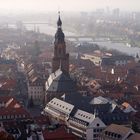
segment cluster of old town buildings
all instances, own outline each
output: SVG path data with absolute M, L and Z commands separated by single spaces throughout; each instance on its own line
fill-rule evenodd
M 54 52 L 52 62 L 51 61 L 51 53 L 49 49 L 41 54 L 39 52 L 34 52 L 34 57 L 26 52 L 27 46 L 24 46 L 24 49 L 15 50 L 8 48 L 8 49 L 0 60 L 0 140 L 9 139 L 14 140 L 78 140 L 82 139 L 91 140 L 139 140 L 140 138 L 140 113 L 140 101 L 139 103 L 140 95 L 140 60 L 138 54 L 135 58 L 131 56 L 123 55 L 114 55 L 106 52 L 96 51 L 91 54 L 80 54 L 74 59 L 72 65 L 69 57 L 69 53 L 66 52 L 65 36 L 62 30 L 62 22 L 59 15 L 57 23 L 57 31 L 55 35 L 54 48 Z M 9 59 L 5 59 L 7 53 L 12 55 L 13 60 Z M 38 45 L 37 41 L 34 45 Z

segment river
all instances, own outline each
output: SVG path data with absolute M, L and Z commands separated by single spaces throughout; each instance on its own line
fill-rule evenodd
M 108 41 L 103 41 L 105 42 L 92 42 L 97 44 L 101 47 L 104 47 L 108 49 L 112 49 L 125 53 L 129 55 L 136 56 L 136 54 L 139 54 L 140 57 L 140 48 L 136 47 L 128 47 L 126 44 L 122 43 L 116 43 Z
M 94 43 L 98 44 L 101 48 L 102 47 L 109 49 L 114 49 L 127 54 L 129 55 L 136 56 L 137 52 L 138 53 L 140 57 L 140 48 L 136 47 L 128 47 L 126 44 L 122 43 L 116 43 L 109 41 L 99 41 L 97 42 L 91 42 Z M 56 34 L 57 27 L 50 26 L 46 25 L 38 25 L 40 32 L 43 33 L 54 36 L 55 32 Z M 64 30 L 65 36 L 77 36 L 76 34 L 71 32 L 67 31 Z M 32 25 L 29 26 L 29 25 L 25 27 L 29 30 L 34 30 L 34 26 Z M 86 40 L 86 37 L 85 38 Z
M 55 32 L 56 34 L 57 27 L 55 27 L 45 24 L 47 25 L 43 24 L 38 24 L 38 25 L 34 27 L 35 26 L 31 25 L 26 26 L 26 29 L 29 30 L 37 30 L 38 27 L 41 34 L 42 33 L 43 33 L 54 36 Z M 66 37 L 67 36 L 76 36 L 76 34 L 72 32 L 68 31 L 64 31 Z

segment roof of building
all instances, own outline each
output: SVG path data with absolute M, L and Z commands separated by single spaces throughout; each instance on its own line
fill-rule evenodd
M 0 139 L 3 140 L 15 140 L 15 139 L 12 135 L 7 133 L 8 132 L 3 131 L 0 131 Z
M 130 140 L 140 140 L 140 133 L 136 133 L 132 135 L 127 139 Z
M 9 96 L 0 96 L 0 103 L 5 103 L 11 99 L 11 97 Z
M 118 56 L 104 57 L 102 59 L 102 65 L 114 65 L 115 61 L 120 61 L 127 60 L 125 61 L 134 60 L 134 57 L 125 55 L 118 55 Z
M 70 114 L 74 107 L 74 105 L 68 103 L 63 101 L 56 98 L 53 98 L 47 105 L 49 106 L 50 105 L 59 110 L 65 113 Z
M 128 113 L 124 113 L 118 106 L 115 102 L 111 101 L 109 103 L 103 104 L 90 104 L 90 103 L 93 99 L 92 97 L 84 96 L 80 95 L 82 94 L 77 93 L 74 93 L 70 94 L 66 94 L 65 96 L 63 95 L 62 97 L 64 101 L 73 105 L 74 105 L 74 108 L 71 113 L 71 117 L 72 115 L 73 117 L 76 112 L 78 108 L 79 109 L 87 112 L 90 113 L 94 114 L 96 111 L 96 113 L 102 121 L 106 124 L 111 124 L 112 122 L 120 124 L 126 122 L 126 124 L 129 120 L 129 116 L 130 117 Z
M 97 96 L 99 97 L 95 97 L 90 103 L 91 104 L 105 104 L 109 102 L 109 100 L 108 99 L 101 96 Z
M 82 110 L 78 109 L 74 116 L 76 118 L 84 121 L 90 123 L 94 120 L 95 116 L 92 114 Z
M 5 116 L 10 115 L 20 115 L 19 119 L 20 118 L 24 118 L 23 117 L 24 114 L 25 116 L 24 117 L 30 117 L 30 114 L 22 107 L 20 108 L 12 108 L 14 109 L 9 108 L 5 109 L 6 108 L 1 108 L 0 112 L 0 116 L 2 116 L 7 115 Z M 7 119 L 6 117 L 5 119 Z M 21 115 L 22 115 L 22 116 L 21 117 Z M 3 119 L 4 119 L 4 118 L 3 117 Z M 10 119 L 10 118 L 9 117 L 9 119 Z
M 57 140 L 55 139 L 60 140 L 76 140 L 80 139 L 78 138 L 74 135 L 72 133 L 68 133 L 64 126 L 62 126 L 60 127 L 54 131 L 45 130 L 43 133 L 44 139 L 45 140 Z
M 0 82 L 0 90 L 7 90 L 14 89 L 16 86 L 16 81 L 12 79 L 1 79 Z
M 46 116 L 41 115 L 39 116 L 34 117 L 35 122 L 39 125 L 50 124 L 50 121 L 48 117 Z
M 129 103 L 125 102 L 121 105 L 124 107 L 123 111 L 127 113 L 132 112 L 136 112 L 136 111 Z
M 130 133 L 134 133 L 134 131 L 130 128 L 124 126 L 122 125 L 112 124 L 108 126 L 104 131 L 105 132 L 109 132 L 113 133 L 118 134 L 123 138 L 125 136 L 129 133 L 132 132 Z
M 99 113 L 98 117 L 99 115 L 99 119 L 100 117 L 101 119 L 106 125 L 110 125 L 111 123 L 122 124 L 128 124 L 129 123 L 131 119 L 130 114 L 122 112 L 117 112 L 113 113 Z
M 15 60 L 8 60 L 0 58 L 0 64 L 14 64 L 15 66 L 16 62 Z
M 72 92 L 76 90 L 76 86 L 75 82 L 71 79 L 69 75 L 64 73 L 61 69 L 58 69 L 56 72 L 51 74 L 46 82 L 46 91 L 55 92 L 62 92 L 66 93 L 68 92 Z
M 20 105 L 20 104 L 15 98 L 11 97 L 0 97 L 0 103 L 4 103 L 2 107 L 1 105 L 0 112 L 0 116 L 5 115 L 25 115 L 29 117 L 30 115 L 26 109 Z
M 70 94 L 66 94 L 64 98 L 65 102 L 67 102 L 73 104 L 76 108 L 86 111 L 90 113 L 93 113 L 95 109 L 99 111 L 97 112 L 106 112 L 106 113 L 110 111 L 111 105 L 110 103 L 102 104 L 90 104 L 90 103 L 93 99 L 93 97 L 85 96 L 83 96 L 79 93 L 75 93 L 77 92 Z

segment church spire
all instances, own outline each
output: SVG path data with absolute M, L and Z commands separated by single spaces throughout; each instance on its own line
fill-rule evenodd
M 60 16 L 60 10 L 58 13 L 58 19 L 57 24 L 58 28 L 61 28 L 62 24 L 62 22 Z
M 67 72 L 65 73 L 69 73 L 69 55 L 70 54 L 66 53 L 66 51 L 65 36 L 62 30 L 62 22 L 60 16 L 60 12 L 58 12 L 57 28 L 56 35 L 55 33 L 54 49 L 54 55 L 52 65 L 52 72 L 54 72 L 59 69 L 62 69 L 60 70 Z
M 57 31 L 55 35 L 55 44 L 60 43 L 64 43 L 65 42 L 64 37 L 65 39 L 65 36 L 63 32 L 61 26 L 62 28 L 62 22 L 60 16 L 60 10 L 58 13 L 57 29 Z

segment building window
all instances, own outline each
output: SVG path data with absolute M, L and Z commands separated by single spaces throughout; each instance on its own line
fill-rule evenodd
M 97 129 L 97 133 L 98 132 L 101 130 Z
M 98 137 L 98 134 L 94 134 L 93 137 L 96 138 Z
M 97 126 L 100 126 L 99 122 L 98 124 L 97 122 Z

